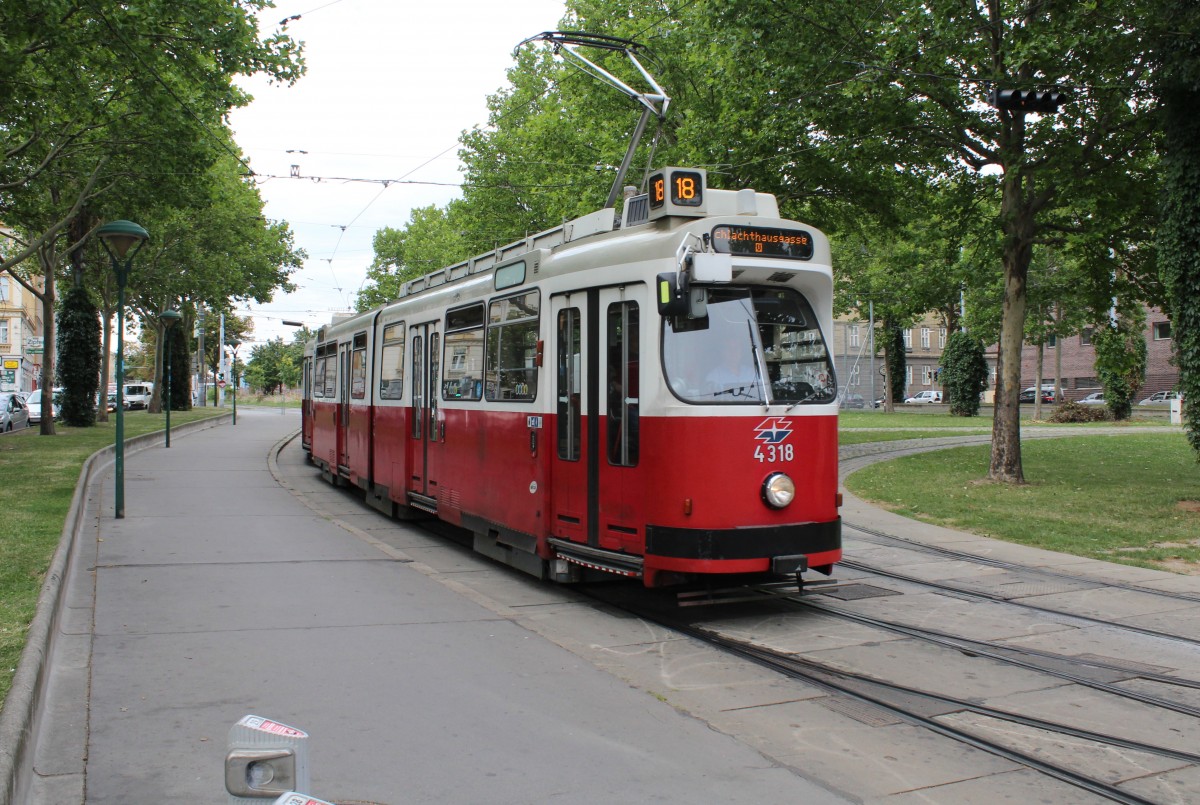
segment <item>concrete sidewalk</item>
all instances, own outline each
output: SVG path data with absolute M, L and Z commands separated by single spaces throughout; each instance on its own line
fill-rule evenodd
M 262 715 L 309 731 L 313 795 L 335 802 L 408 803 L 785 802 L 823 803 L 847 801 L 741 743 L 598 668 L 449 585 L 418 569 L 420 551 L 447 551 L 435 538 L 377 517 L 371 522 L 389 530 L 388 545 L 314 515 L 297 490 L 280 486 L 267 467 L 274 448 L 300 426 L 297 412 L 243 408 L 237 423 L 174 437 L 171 449 L 147 449 L 126 457 L 125 520 L 114 520 L 111 471 L 89 487 L 86 514 L 65 581 L 66 597 L 50 660 L 51 675 L 29 783 L 17 802 L 94 803 L 226 802 L 223 766 L 228 728 L 246 713 Z M 580 641 L 617 636 L 593 636 L 594 613 L 574 606 L 555 617 L 578 617 Z

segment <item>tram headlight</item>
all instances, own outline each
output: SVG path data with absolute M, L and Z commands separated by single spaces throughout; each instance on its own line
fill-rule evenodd
M 762 498 L 771 507 L 781 509 L 787 506 L 794 500 L 796 491 L 794 482 L 787 474 L 776 472 L 767 476 L 762 487 Z

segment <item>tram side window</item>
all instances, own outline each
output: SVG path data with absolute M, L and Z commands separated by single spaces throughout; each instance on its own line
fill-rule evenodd
M 423 421 L 421 413 L 425 405 L 424 393 L 422 356 L 423 350 L 423 340 L 421 336 L 415 336 L 412 340 L 412 369 L 411 373 L 412 383 L 412 395 L 410 403 L 412 408 L 411 425 L 411 436 L 415 439 L 421 438 Z
M 607 318 L 608 340 L 608 358 L 607 375 L 608 389 L 607 429 L 608 460 L 612 465 L 635 466 L 639 461 L 639 308 L 636 302 L 620 302 L 609 305 Z
M 487 350 L 486 395 L 488 400 L 512 400 L 531 401 L 537 396 L 537 369 L 536 365 L 539 315 L 539 295 L 536 290 L 521 295 L 495 300 L 490 303 L 487 337 Z
M 484 317 L 483 303 L 447 312 L 444 342 L 443 370 L 441 383 L 443 399 L 471 401 L 479 400 L 483 397 Z
M 335 351 L 325 357 L 325 370 L 324 397 L 329 398 L 336 398 L 337 361 L 337 355 Z
M 354 399 L 364 399 L 366 388 L 366 370 L 367 366 L 366 355 L 366 334 L 362 333 L 354 337 L 350 374 L 351 383 L 350 396 Z
M 430 334 L 429 381 L 430 392 L 428 409 L 429 413 L 429 423 L 431 438 L 436 439 L 438 432 L 437 428 L 438 406 L 437 395 L 434 391 L 439 388 L 440 354 L 440 334 L 435 332 Z
M 393 400 L 402 398 L 404 360 L 405 334 L 404 323 L 399 323 L 385 328 L 383 332 L 383 345 L 380 366 L 380 398 Z
M 568 308 L 559 312 L 557 324 L 557 344 L 556 353 L 557 375 L 557 432 L 558 454 L 560 459 L 578 461 L 580 456 L 581 420 L 581 334 L 580 313 L 578 308 Z
M 336 398 L 336 375 L 337 345 L 335 341 L 317 347 L 314 363 L 315 372 L 314 379 L 313 396 L 321 398 Z

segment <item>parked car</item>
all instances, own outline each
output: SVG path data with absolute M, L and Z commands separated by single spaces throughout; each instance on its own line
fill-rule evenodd
M 942 402 L 942 392 L 934 390 L 923 390 L 912 396 L 905 399 L 904 402 L 908 404 L 933 404 Z
M 1094 392 L 1077 401 L 1080 405 L 1105 405 L 1104 392 Z
M 841 405 L 842 408 L 853 409 L 861 409 L 865 408 L 865 402 L 864 397 L 860 394 L 846 394 L 843 399 Z
M 15 392 L 0 392 L 0 432 L 6 432 L 29 427 L 29 413 L 22 396 Z
M 40 423 L 42 418 L 42 389 L 26 392 L 24 401 L 28 410 L 29 423 Z M 53 419 L 58 419 L 61 415 L 61 388 L 55 388 L 51 391 L 53 414 Z
M 1149 397 L 1140 401 L 1137 405 L 1144 406 L 1157 405 L 1168 406 L 1172 401 L 1180 398 L 1179 392 L 1175 391 L 1160 391 L 1154 393 Z
M 151 399 L 153 391 L 153 383 L 136 383 L 134 384 L 126 384 L 123 388 L 123 401 L 126 409 L 133 410 L 147 408 Z
M 1055 390 L 1053 384 L 1043 384 L 1041 388 L 1041 401 L 1044 403 L 1055 403 Z M 1037 388 L 1031 386 L 1022 391 L 1019 395 L 1019 403 L 1033 403 L 1034 401 Z
M 102 400 L 104 400 L 107 412 L 111 413 L 116 410 L 116 391 L 110 391 L 105 394 L 102 392 L 98 392 L 96 396 L 96 409 L 98 412 Z

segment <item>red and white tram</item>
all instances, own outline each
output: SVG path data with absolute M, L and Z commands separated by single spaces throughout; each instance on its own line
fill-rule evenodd
M 476 551 L 547 579 L 577 582 L 597 569 L 639 578 L 649 587 L 719 576 L 726 580 L 829 572 L 841 556 L 837 458 L 836 379 L 826 338 L 832 327 L 832 273 L 828 240 L 812 227 L 781 219 L 773 195 L 709 189 L 702 169 L 666 168 L 651 177 L 649 194 L 627 198 L 621 218 L 605 209 L 408 283 L 391 304 L 324 326 L 307 349 L 303 445 L 328 480 L 361 487 L 372 504 L 394 516 L 432 515 L 472 531 Z

